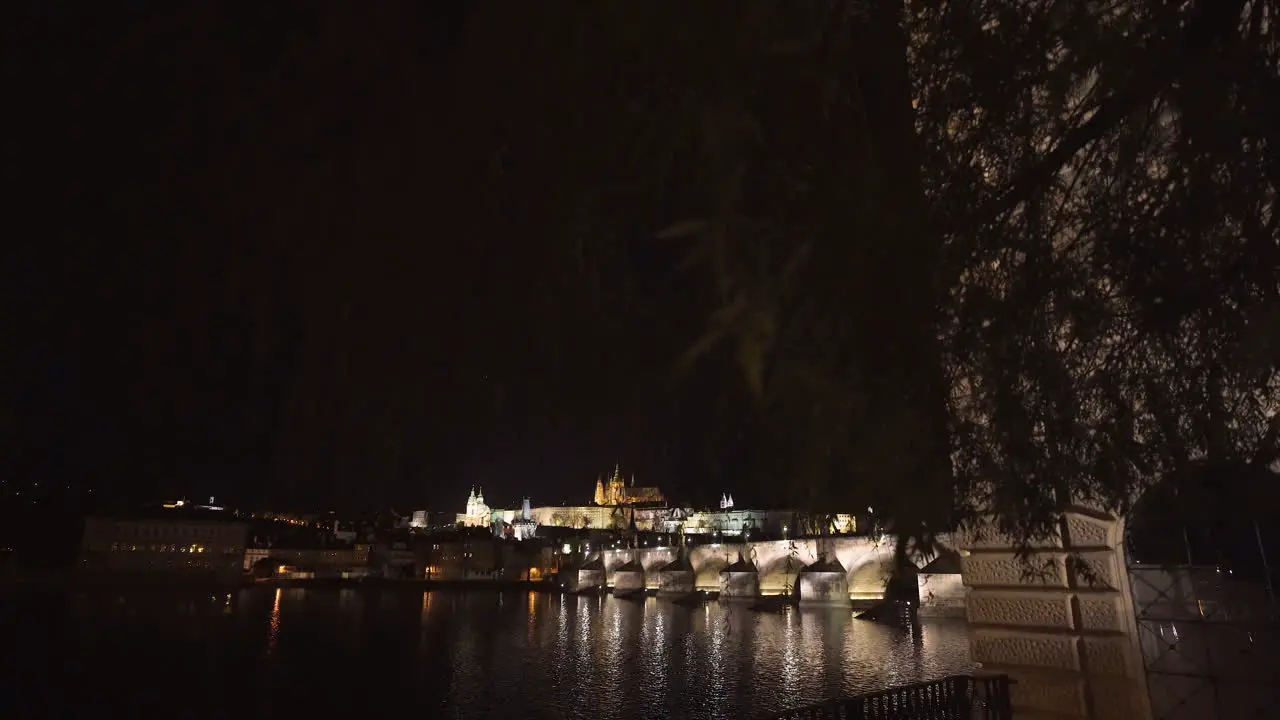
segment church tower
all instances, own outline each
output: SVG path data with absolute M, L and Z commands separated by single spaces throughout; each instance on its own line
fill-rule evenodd
M 607 494 L 609 505 L 619 505 L 623 503 L 627 494 L 625 482 L 620 473 L 620 465 L 615 465 L 615 471 L 608 484 Z
M 602 477 L 598 476 L 594 496 L 594 503 L 597 505 L 602 506 L 607 504 L 607 499 L 602 479 Z

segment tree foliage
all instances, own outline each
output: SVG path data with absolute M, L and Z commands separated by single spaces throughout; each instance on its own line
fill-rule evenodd
M 531 3 L 502 46 L 530 77 L 544 111 L 525 133 L 570 135 L 553 201 L 567 213 L 568 257 L 590 270 L 590 258 L 639 242 L 686 242 L 689 263 L 711 281 L 710 327 L 689 354 L 733 360 L 757 403 L 762 466 L 795 492 L 785 499 L 807 507 L 873 505 L 909 538 L 991 511 L 1005 530 L 1026 537 L 1045 531 L 1069 502 L 1089 502 L 1123 511 L 1141 488 L 1191 462 L 1269 464 L 1277 460 L 1280 256 L 1274 198 L 1280 185 L 1280 40 L 1274 0 L 1115 1 L 1013 0 L 746 1 L 686 4 L 601 2 L 571 14 Z M 479 18 L 472 31 L 514 27 L 510 18 Z M 511 191 L 510 175 L 494 172 L 494 187 Z M 486 57 L 500 75 L 515 67 Z

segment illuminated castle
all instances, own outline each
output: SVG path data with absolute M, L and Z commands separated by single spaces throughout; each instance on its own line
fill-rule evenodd
M 629 487 L 620 475 L 620 466 L 615 466 L 615 472 L 606 483 L 601 476 L 597 480 L 594 498 L 595 504 L 601 506 L 615 506 L 620 505 L 664 503 L 665 499 L 658 487 L 635 487 L 633 474 Z

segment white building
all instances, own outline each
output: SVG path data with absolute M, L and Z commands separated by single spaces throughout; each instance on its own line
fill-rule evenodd
M 477 492 L 476 488 L 472 488 L 467 501 L 465 513 L 457 515 L 457 524 L 467 527 L 488 527 L 490 523 L 490 510 L 484 500 L 482 488 Z

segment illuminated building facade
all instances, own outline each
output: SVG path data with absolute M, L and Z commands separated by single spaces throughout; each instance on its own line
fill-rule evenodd
M 497 536 L 511 536 L 521 539 L 532 537 L 539 526 L 600 530 L 627 530 L 633 527 L 642 532 L 686 533 L 693 535 L 719 534 L 735 537 L 756 532 L 779 537 L 801 533 L 801 528 L 790 526 L 796 522 L 793 510 L 752 510 L 735 508 L 732 493 L 722 493 L 718 510 L 701 511 L 685 508 L 665 506 L 665 498 L 658 487 L 635 487 L 624 482 L 618 466 L 606 482 L 603 477 L 597 479 L 593 505 L 531 507 L 526 497 L 520 510 L 491 509 L 484 502 L 483 494 L 473 491 L 468 498 L 466 512 L 457 516 L 457 523 L 467 527 L 490 527 Z M 838 534 L 850 534 L 856 531 L 856 519 L 850 514 L 833 514 L 827 531 Z
M 349 548 L 250 548 L 244 552 L 243 570 L 247 572 L 253 570 L 256 564 L 267 558 L 285 567 L 286 571 L 308 573 L 310 577 L 342 577 L 358 570 L 368 568 L 370 557 L 370 546 L 366 544 L 356 544 Z
M 727 536 L 734 537 L 756 532 L 779 537 L 787 535 L 788 531 L 795 533 L 798 529 L 790 526 L 795 522 L 795 513 L 791 510 L 765 510 L 725 509 L 717 511 L 691 511 L 675 508 L 661 514 L 654 522 L 654 529 L 663 532 L 682 532 L 692 535 L 706 535 L 718 533 Z M 850 514 L 833 514 L 827 531 L 837 534 L 853 534 L 857 528 L 856 518 Z
M 457 515 L 456 524 L 466 527 L 490 527 L 497 536 L 509 534 L 520 539 L 534 536 L 538 526 L 545 526 L 603 530 L 628 529 L 633 521 L 638 530 L 653 530 L 666 508 L 658 507 L 666 501 L 658 487 L 634 487 L 634 479 L 629 487 L 623 479 L 619 468 L 615 466 L 615 472 L 606 484 L 603 478 L 597 478 L 593 505 L 531 507 L 528 498 L 524 499 L 520 510 L 495 509 L 486 506 L 482 492 L 474 490 L 469 494 L 465 511 Z
M 492 538 L 461 535 L 454 538 L 435 542 L 428 548 L 424 563 L 424 578 L 429 579 L 453 580 L 474 579 L 498 579 L 501 567 L 499 547 Z
M 660 504 L 665 503 L 665 498 L 658 487 L 635 487 L 634 474 L 629 487 L 620 474 L 620 466 L 615 466 L 615 472 L 606 483 L 602 477 L 597 479 L 594 501 L 597 506 L 612 506 L 642 504 Z
M 215 579 L 237 579 L 241 576 L 248 535 L 248 523 L 213 518 L 189 517 L 174 512 L 161 517 L 141 519 L 124 519 L 93 517 L 87 519 L 81 545 L 79 565 L 81 571 L 90 574 L 146 574 L 155 576 L 204 577 Z

